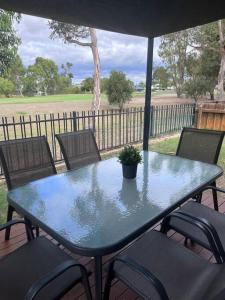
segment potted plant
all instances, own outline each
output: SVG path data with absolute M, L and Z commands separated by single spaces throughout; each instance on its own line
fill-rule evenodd
M 123 172 L 123 176 L 126 178 L 131 179 L 136 177 L 137 169 L 137 165 L 142 162 L 142 157 L 140 153 L 139 149 L 138 149 L 131 145 L 127 145 L 129 146 L 125 146 L 123 150 L 119 153 L 118 159 L 119 161 L 122 165 Z

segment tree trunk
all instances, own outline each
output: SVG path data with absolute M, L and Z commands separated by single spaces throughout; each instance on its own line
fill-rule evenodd
M 90 28 L 91 46 L 90 45 L 92 52 L 94 64 L 94 72 L 93 76 L 94 80 L 94 87 L 92 105 L 92 110 L 94 111 L 99 110 L 101 101 L 101 91 L 100 87 L 101 81 L 101 70 L 99 52 L 98 54 L 97 39 L 96 30 L 92 28 Z
M 220 42 L 221 59 L 220 68 L 218 78 L 218 100 L 224 100 L 224 85 L 225 67 L 225 41 L 223 31 L 222 21 L 220 20 L 218 21 L 219 37 L 220 39 L 219 44 Z
M 215 100 L 214 97 L 214 92 L 210 92 L 210 100 L 214 101 Z
M 47 87 L 45 85 L 44 88 L 44 95 L 47 96 L 48 95 L 47 91 Z

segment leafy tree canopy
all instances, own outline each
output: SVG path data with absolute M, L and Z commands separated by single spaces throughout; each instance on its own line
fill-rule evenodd
M 12 64 L 16 56 L 17 52 L 18 46 L 20 43 L 20 39 L 17 37 L 15 29 L 13 27 L 13 22 L 14 20 L 18 22 L 20 21 L 20 15 L 15 13 L 5 11 L 1 9 L 0 10 L 0 46 L 1 44 L 0 51 L 0 76 L 4 77 L 7 73 L 8 69 Z
M 160 89 L 167 89 L 170 84 L 170 75 L 165 67 L 161 66 L 160 66 L 156 68 L 155 69 L 153 73 L 153 84 L 159 85 Z
M 25 83 L 25 91 L 27 94 L 34 93 L 32 94 L 38 93 L 36 94 L 44 93 L 45 95 L 50 94 L 54 94 L 56 90 L 57 83 L 58 77 L 58 68 L 54 61 L 45 58 L 39 57 L 37 57 L 35 62 L 34 65 L 32 65 L 28 67 L 24 83 Z
M 93 82 L 93 89 L 92 110 L 98 110 L 100 106 L 101 98 L 101 70 L 100 59 L 98 50 L 97 39 L 96 29 L 77 25 L 69 24 L 53 20 L 49 22 L 49 26 L 51 30 L 51 36 L 50 34 L 51 39 L 58 38 L 62 39 L 64 43 L 74 44 L 81 46 L 90 47 L 92 53 L 94 65 Z
M 186 68 L 186 64 L 188 55 L 189 31 L 187 29 L 182 31 L 166 35 L 161 38 L 161 43 L 159 49 L 159 54 L 166 66 L 168 72 L 172 79 L 173 86 L 175 87 L 178 98 L 181 96 L 185 79 Z
M 107 86 L 109 79 L 107 78 L 102 78 L 101 81 L 101 92 L 105 93 L 107 88 Z
M 93 77 L 89 77 L 85 79 L 84 79 L 81 84 L 81 91 L 86 92 L 93 92 L 94 88 L 94 81 Z
M 10 80 L 0 77 L 0 95 L 6 95 L 4 96 L 8 97 L 15 91 L 15 87 L 13 83 Z
M 116 71 L 112 71 L 108 80 L 108 82 L 106 88 L 106 95 L 107 93 L 109 103 L 112 104 L 118 105 L 120 110 L 122 110 L 125 103 L 131 100 L 133 91 L 134 91 L 134 85 L 132 81 L 127 79 L 125 74 L 122 72 Z
M 14 60 L 12 65 L 10 67 L 7 72 L 7 78 L 11 81 L 12 81 L 15 86 L 16 90 L 16 93 L 22 96 L 23 94 L 23 82 L 26 71 L 26 69 L 23 64 L 21 58 L 17 55 Z

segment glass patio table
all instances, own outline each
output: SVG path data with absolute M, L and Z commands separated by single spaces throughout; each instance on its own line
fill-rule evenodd
M 136 179 L 124 179 L 122 175 L 122 168 L 116 158 L 107 159 L 87 166 L 77 170 L 70 171 L 38 180 L 12 190 L 8 194 L 8 202 L 20 213 L 34 224 L 39 226 L 60 243 L 75 253 L 85 256 L 95 257 L 96 300 L 102 298 L 102 256 L 117 251 L 143 233 L 162 218 L 181 204 L 202 188 L 214 181 L 224 172 L 218 166 L 190 160 L 178 157 L 143 151 L 143 163 L 139 165 Z

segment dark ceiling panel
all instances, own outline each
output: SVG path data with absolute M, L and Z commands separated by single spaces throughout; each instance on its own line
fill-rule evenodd
M 154 37 L 203 24 L 223 18 L 225 18 L 225 0 L 0 0 L 0 7 L 4 9 L 15 11 L 23 13 L 57 20 L 106 30 L 129 34 L 150 37 Z

